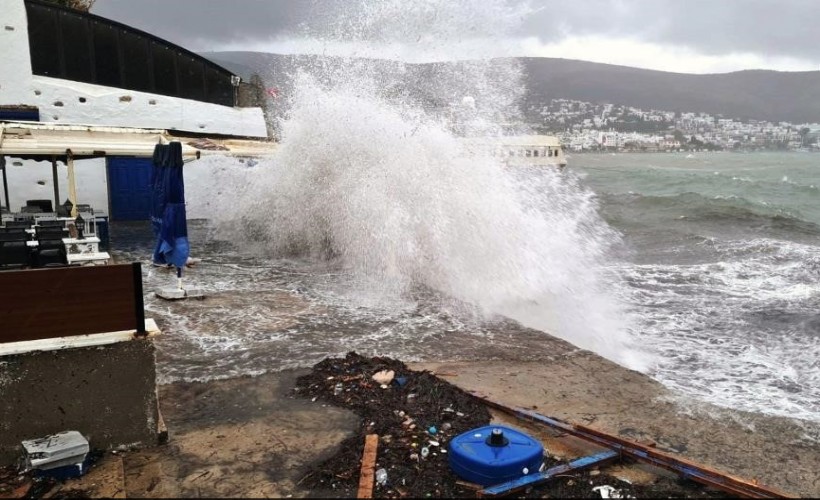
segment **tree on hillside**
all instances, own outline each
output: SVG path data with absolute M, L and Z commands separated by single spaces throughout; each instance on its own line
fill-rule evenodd
M 84 12 L 88 12 L 94 4 L 96 0 L 46 0 L 55 4 L 75 10 Z
M 801 147 L 806 147 L 806 139 L 809 133 L 810 133 L 810 129 L 807 127 L 803 127 L 798 132 L 801 138 Z

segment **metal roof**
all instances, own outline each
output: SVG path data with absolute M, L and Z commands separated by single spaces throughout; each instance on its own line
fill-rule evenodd
M 273 142 L 236 139 L 225 139 L 206 137 L 189 137 L 178 135 L 166 130 L 118 127 L 51 124 L 33 122 L 0 122 L 0 155 L 40 159 L 49 159 L 54 156 L 61 157 L 71 154 L 74 158 L 115 156 L 152 157 L 155 144 L 166 144 L 173 141 L 181 142 L 183 146 L 183 156 L 187 158 L 214 155 L 250 157 L 260 157 L 271 156 L 276 152 L 277 144 Z

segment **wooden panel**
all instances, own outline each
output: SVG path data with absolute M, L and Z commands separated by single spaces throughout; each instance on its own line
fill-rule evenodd
M 135 268 L 131 265 L 112 265 L 108 266 L 71 267 L 0 272 L 0 343 L 24 341 L 137 329 L 137 309 L 142 309 L 141 282 L 134 278 Z M 135 293 L 135 287 L 141 288 Z
M 360 499 L 373 497 L 374 478 L 374 471 L 377 457 L 378 435 L 374 434 L 370 434 L 365 436 L 365 443 L 361 467 L 360 481 L 357 496 Z

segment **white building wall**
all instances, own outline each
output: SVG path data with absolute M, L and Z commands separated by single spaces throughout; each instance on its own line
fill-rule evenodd
M 27 18 L 23 0 L 0 0 L 0 105 L 27 105 L 39 108 L 41 122 L 154 128 L 263 138 L 268 136 L 262 108 L 235 108 L 160 95 L 33 75 L 28 45 Z

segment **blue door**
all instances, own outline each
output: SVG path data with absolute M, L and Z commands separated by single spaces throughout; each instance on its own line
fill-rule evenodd
M 107 160 L 110 208 L 110 219 L 119 221 L 130 220 L 149 220 L 151 211 L 151 197 L 150 178 L 153 164 L 151 158 L 139 158 L 109 157 Z

